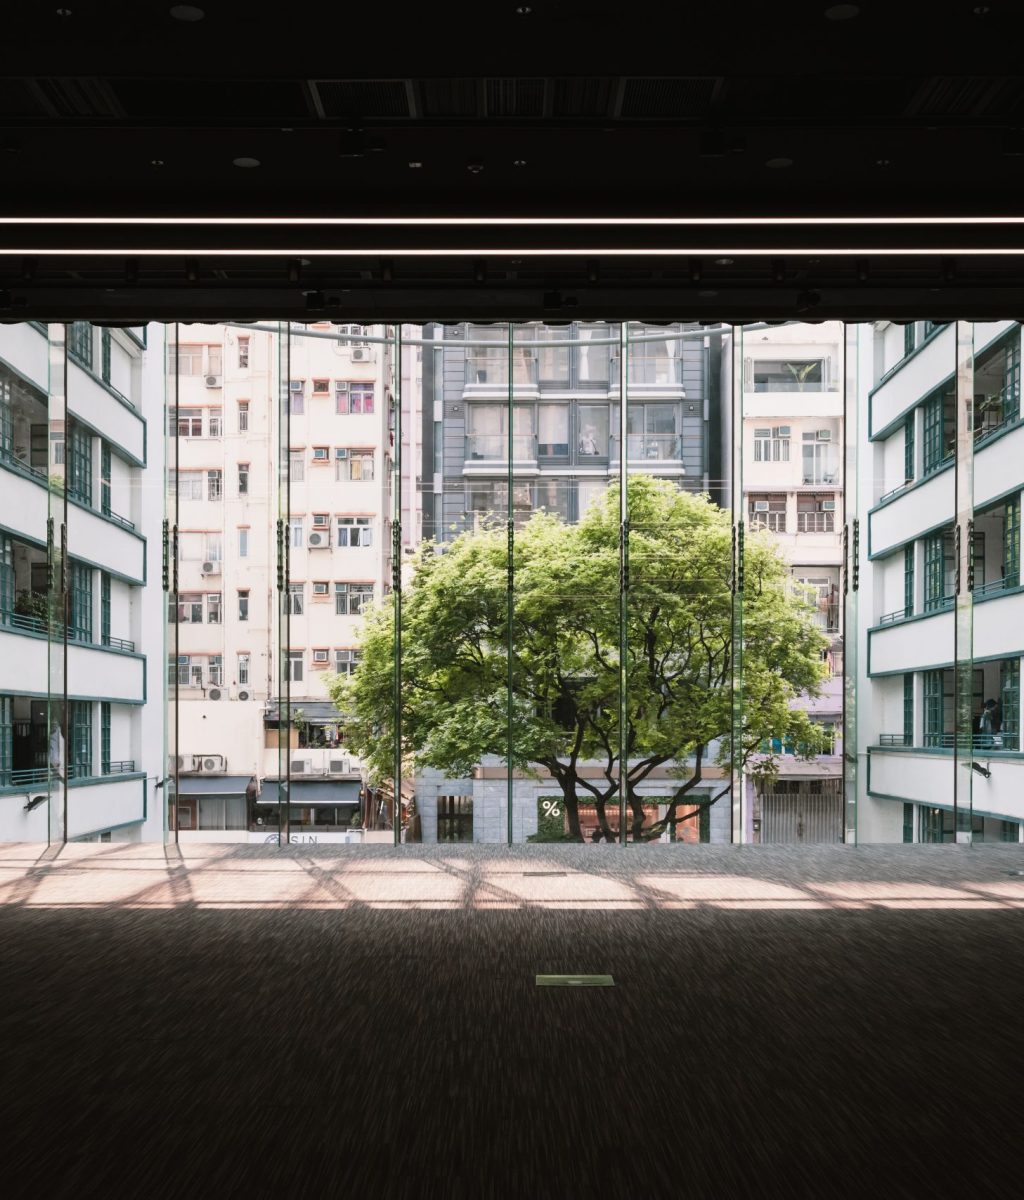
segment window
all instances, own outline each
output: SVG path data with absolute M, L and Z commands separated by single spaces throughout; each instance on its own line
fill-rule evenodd
M 473 796 L 439 795 L 437 799 L 437 842 L 473 842 Z
M 187 593 L 179 596 L 177 618 L 179 623 L 186 624 L 197 624 L 202 622 L 203 616 L 202 593 Z
M 791 426 L 786 425 L 754 428 L 754 461 L 761 462 L 790 462 L 790 448 Z
M 249 615 L 249 589 L 244 590 L 239 590 L 237 594 L 238 602 L 238 621 L 248 621 Z
M 313 379 L 313 395 L 328 395 L 330 388 L 328 379 Z
M 952 532 L 947 530 L 943 533 L 934 534 L 924 539 L 924 607 L 926 612 L 939 610 L 952 604 L 955 569 Z
M 249 401 L 239 401 L 237 408 L 237 427 L 239 433 L 249 432 Z
M 220 655 L 212 655 L 208 657 L 208 681 L 211 686 L 221 686 L 223 682 L 223 657 Z
M 638 404 L 628 403 L 627 408 L 627 452 L 630 461 L 653 461 L 678 460 L 682 453 L 679 435 L 677 406 L 672 403 L 650 404 Z M 619 418 L 619 405 L 614 405 L 612 411 L 612 428 L 618 428 Z
M 312 585 L 312 593 L 314 597 L 321 596 L 327 596 L 329 593 L 329 585 L 327 581 L 314 581 Z
M 249 541 L 249 532 L 248 528 L 238 528 L 238 557 L 243 558 L 248 557 Z
M 367 547 L 372 546 L 372 517 L 337 516 L 337 546 L 342 547 Z
M 199 344 L 180 344 L 176 346 L 172 344 L 168 348 L 168 368 L 170 373 L 188 376 L 197 376 L 203 374 L 203 346 Z
M 953 456 L 955 445 L 955 392 L 951 387 L 930 396 L 923 404 L 923 474 L 927 476 L 938 469 Z
M 569 451 L 569 406 L 565 404 L 541 404 L 538 410 L 538 455 L 542 457 L 552 457 L 567 458 Z M 519 431 L 513 429 L 514 434 Z
M 824 365 L 821 359 L 805 360 L 754 361 L 753 366 L 753 383 L 755 392 L 819 392 L 824 390 Z
M 288 517 L 288 528 L 289 546 L 292 548 L 301 548 L 303 541 L 303 517 Z
M 207 593 L 207 623 L 221 624 L 221 604 L 222 598 L 221 593 Z
M 923 673 L 923 720 L 924 742 L 925 747 L 941 746 L 943 742 L 944 710 L 943 670 L 931 670 Z
M 335 649 L 335 672 L 340 675 L 352 675 L 358 667 L 361 656 L 361 651 L 353 649 Z
M 904 328 L 904 358 L 914 351 L 916 344 L 916 323 L 908 323 Z
M 304 381 L 300 380 L 289 380 L 290 412 L 294 415 L 300 415 L 304 413 Z
M 303 659 L 304 653 L 302 650 L 290 650 L 288 653 L 288 677 L 291 682 L 302 682 L 304 675 Z
M 248 336 L 238 336 L 238 367 L 246 370 L 249 366 L 249 356 L 250 340 Z
M 289 450 L 289 477 L 291 482 L 296 483 L 305 481 L 305 465 L 304 452 L 301 450 Z
M 70 626 L 68 636 L 83 641 L 92 641 L 93 579 L 93 568 L 72 561 L 70 576 Z
M 329 527 L 329 513 L 314 513 L 312 516 L 312 525 L 314 529 L 324 529 Z
M 907 746 L 913 746 L 914 730 L 914 706 L 913 702 L 914 682 L 914 674 L 904 674 L 903 679 L 903 744 Z
M 238 492 L 239 496 L 247 495 L 249 490 L 249 463 L 239 463 L 237 468 L 238 474 Z
M 180 408 L 176 410 L 172 408 L 169 413 L 170 434 L 185 437 L 202 437 L 202 422 L 203 410 L 199 408 Z
M 325 446 L 314 446 L 312 449 L 313 462 L 321 462 L 325 463 L 329 461 L 329 447 Z
M 208 369 L 206 373 L 219 376 L 223 375 L 223 353 L 222 346 L 218 345 L 208 345 L 207 350 Z
M 350 400 L 349 395 L 350 386 L 348 382 L 342 381 L 338 381 L 335 385 L 336 415 L 345 415 L 349 413 Z
M 70 709 L 71 737 L 69 751 L 69 775 L 73 778 L 89 777 L 92 773 L 92 702 L 84 701 L 71 701 Z
M 349 411 L 353 414 L 370 414 L 374 412 L 374 383 L 349 383 Z
M 104 382 L 109 384 L 111 377 L 111 363 L 112 335 L 110 329 L 103 329 L 101 332 L 101 377 Z
M 359 449 L 335 448 L 336 481 L 372 481 L 374 477 L 374 453 L 372 449 Z
M 223 494 L 223 486 L 222 471 L 218 469 L 207 471 L 208 500 L 212 501 L 221 499 Z
M 111 576 L 105 572 L 101 572 L 101 644 L 110 645 L 111 629 Z
M 298 583 L 288 584 L 288 607 L 287 611 L 292 615 L 302 615 L 304 610 L 304 584 Z
M 237 681 L 239 685 L 248 685 L 250 681 L 250 670 L 251 660 L 249 652 L 239 653 L 237 657 Z
M 786 532 L 786 494 L 751 494 L 748 499 L 748 524 L 751 529 L 763 528 L 778 532 Z
M 1006 659 L 1001 663 L 1000 674 L 1001 734 L 1003 749 L 1019 750 L 1020 724 L 1020 659 Z
M 93 364 L 93 329 L 90 323 L 82 321 L 77 321 L 72 323 L 68 332 L 67 348 L 69 355 L 91 371 Z
M 92 505 L 93 464 L 92 459 L 92 437 L 86 429 L 76 423 L 69 422 L 67 472 L 67 487 L 69 495 L 76 498 L 86 505 Z
M 101 702 L 101 774 L 108 775 L 111 771 L 111 704 L 107 702 Z
M 833 431 L 829 429 L 821 429 L 802 433 L 802 481 L 805 485 L 834 484 L 838 482 L 839 470 L 837 449 L 834 443 Z
M 222 535 L 218 532 L 208 532 L 203 535 L 204 539 L 204 550 L 203 559 L 211 561 L 216 563 L 222 561 Z
M 798 576 L 797 581 L 805 590 L 803 594 L 810 602 L 814 608 L 813 620 L 816 627 L 825 632 L 839 632 L 839 612 L 840 608 L 837 584 L 828 576 Z
M 178 500 L 201 500 L 203 482 L 202 471 L 188 471 L 176 472 L 172 470 L 169 474 L 169 486 L 172 491 L 176 488 Z
M 336 615 L 359 615 L 363 610 L 363 606 L 373 598 L 373 584 L 335 583 Z
M 506 460 L 508 455 L 508 406 L 471 404 L 467 412 L 467 434 L 466 457 L 470 459 L 491 459 Z M 513 457 L 518 460 L 533 459 L 537 453 L 534 435 L 534 406 L 516 404 L 513 415 Z
M 100 473 L 101 491 L 101 512 L 109 517 L 111 510 L 112 460 L 112 453 L 109 444 L 103 440 L 101 444 L 101 469 Z
M 915 413 L 911 412 L 906 420 L 904 428 L 904 482 L 909 484 L 915 477 Z
M 212 438 L 222 436 L 222 416 L 220 412 L 211 412 L 208 419 L 208 436 Z
M 912 616 L 914 612 L 915 572 L 915 543 L 909 543 L 904 550 L 904 617 Z
M 1002 564 L 1004 587 L 1019 587 L 1020 575 L 1021 508 L 1019 495 L 1006 501 L 1003 529 L 1003 560 Z
M 597 458 L 603 459 L 608 457 L 609 445 L 609 409 L 607 405 L 599 405 L 581 404 L 578 409 L 578 428 L 577 449 L 578 459 L 585 460 Z
M 812 493 L 797 495 L 797 533 L 834 533 L 836 502 L 835 495 L 831 493 L 818 494 Z

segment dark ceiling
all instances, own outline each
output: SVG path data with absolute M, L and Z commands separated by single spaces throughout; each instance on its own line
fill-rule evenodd
M 38 2 L 5 10 L 0 106 L 0 320 L 40 316 L 327 315 L 408 318 L 549 314 L 724 317 L 1016 314 L 1024 311 L 1024 277 L 1018 256 L 983 252 L 1024 249 L 1023 226 L 721 226 L 726 217 L 1018 217 L 1024 164 L 1024 4 L 885 0 L 861 3 L 647 3 L 636 8 L 603 0 L 280 7 L 212 0 L 191 7 L 137 0 L 68 0 L 68 7 Z M 371 227 L 168 224 L 181 218 L 505 217 L 507 226 Z M 703 217 L 700 227 L 522 226 L 514 219 L 528 217 Z M 62 223 L 72 216 L 151 217 L 153 225 L 95 227 Z M 33 226 L 3 224 L 4 217 L 49 218 Z

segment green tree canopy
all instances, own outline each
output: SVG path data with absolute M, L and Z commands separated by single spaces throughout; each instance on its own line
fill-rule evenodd
M 508 537 L 504 526 L 463 533 L 439 552 L 431 545 L 420 548 L 402 598 L 401 738 L 405 769 L 430 766 L 453 776 L 468 776 L 487 754 L 510 760 L 513 770 L 554 778 L 565 800 L 570 837 L 580 838 L 579 804 L 594 804 L 601 835 L 613 839 L 605 807 L 618 799 L 620 750 L 620 529 L 618 488 L 611 487 L 575 526 L 539 510 L 514 535 L 510 736 L 508 717 Z M 697 812 L 686 798 L 704 778 L 705 756 L 713 751 L 719 790 L 699 802 L 709 805 L 729 790 L 729 774 L 740 762 L 761 773 L 772 773 L 775 758 L 761 752 L 766 739 L 789 738 L 809 755 L 823 746 L 822 731 L 790 703 L 801 691 L 815 695 L 824 676 L 822 653 L 827 641 L 813 624 L 811 604 L 794 588 L 783 553 L 766 532 L 746 538 L 742 600 L 742 712 L 734 739 L 733 665 L 739 634 L 732 583 L 733 545 L 730 515 L 702 495 L 680 491 L 670 482 L 637 475 L 626 485 L 629 517 L 626 621 L 626 792 L 634 838 L 652 838 Z M 353 677 L 329 677 L 330 694 L 344 717 L 347 740 L 375 781 L 394 775 L 394 604 L 388 599 L 368 612 L 362 634 L 362 660 Z M 668 814 L 647 827 L 638 786 L 660 767 L 671 779 Z

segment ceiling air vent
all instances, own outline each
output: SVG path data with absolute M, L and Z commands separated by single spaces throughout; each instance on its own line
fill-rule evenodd
M 37 87 L 56 116 L 69 118 L 92 117 L 121 117 L 123 113 L 111 86 L 106 80 L 92 78 L 45 78 L 37 80 Z
M 553 116 L 565 118 L 590 118 L 599 119 L 607 116 L 612 105 L 614 80 L 606 77 L 562 78 L 554 80 Z
M 486 81 L 486 109 L 488 117 L 542 117 L 544 113 L 545 80 L 541 78 L 493 78 Z
M 247 80 L 211 79 L 198 76 L 184 79 L 132 78 L 114 80 L 110 85 L 128 117 L 185 121 L 194 120 L 209 122 L 212 113 L 220 123 L 234 120 L 247 121 L 263 119 L 308 118 L 313 115 L 305 99 L 301 83 L 293 80 Z
M 474 117 L 479 115 L 479 96 L 478 81 L 474 79 L 461 79 L 443 78 L 426 80 L 421 83 L 423 116 L 427 118 L 450 117 Z
M 1017 77 L 936 76 L 922 81 L 907 107 L 907 114 L 914 115 L 966 117 L 971 116 L 1008 116 L 1021 112 L 1021 102 L 1024 97 L 1024 81 Z
M 359 117 L 368 119 L 391 117 L 406 118 L 410 116 L 408 91 L 404 80 L 398 79 L 379 80 L 311 80 L 311 86 L 326 118 L 338 118 Z

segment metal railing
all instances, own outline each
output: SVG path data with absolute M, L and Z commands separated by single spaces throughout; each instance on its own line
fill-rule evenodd
M 33 479 L 46 485 L 48 481 L 47 472 L 43 469 L 34 467 L 16 456 L 12 451 L 0 447 L 0 463 L 12 470 L 29 478 Z
M 1019 572 L 1012 572 L 998 579 L 975 587 L 973 594 L 975 598 L 994 595 L 1004 591 L 1018 587 L 1020 583 Z
M 102 775 L 130 774 L 135 772 L 136 768 L 134 760 L 117 760 L 119 761 L 104 762 L 102 765 Z
M 102 509 L 103 516 L 129 531 L 134 531 L 136 527 L 134 523 L 111 510 L 108 506 L 104 505 Z
M 879 619 L 878 625 L 892 624 L 904 620 L 913 615 L 913 611 L 912 607 L 905 607 L 883 615 Z
M 946 610 L 953 607 L 955 602 L 955 594 L 951 593 L 937 597 L 933 597 L 925 600 L 924 608 L 926 612 L 937 612 Z
M 989 750 L 1019 750 L 1019 735 L 1014 732 L 959 734 L 947 731 L 941 732 L 925 732 L 923 742 L 925 748 L 935 748 L 950 749 L 954 748 L 984 751 Z
M 507 434 L 470 434 L 465 436 L 465 461 L 507 461 L 509 444 Z M 517 461 L 535 461 L 538 455 L 538 445 L 536 436 L 532 434 L 513 434 L 512 443 L 513 459 Z
M 102 644 L 106 647 L 134 653 L 135 649 L 135 645 L 134 641 L 113 637 L 107 633 L 102 636 Z
M 879 499 L 879 504 L 899 494 L 912 485 L 914 479 L 907 479 L 902 483 L 882 495 Z
M 834 532 L 835 518 L 834 512 L 803 512 L 797 511 L 797 533 L 812 533 Z
M 883 733 L 879 735 L 878 742 L 879 746 L 912 746 L 913 742 L 912 735 L 907 733 Z
M 786 532 L 786 515 L 785 511 L 777 512 L 749 512 L 749 529 L 766 529 L 776 533 Z

